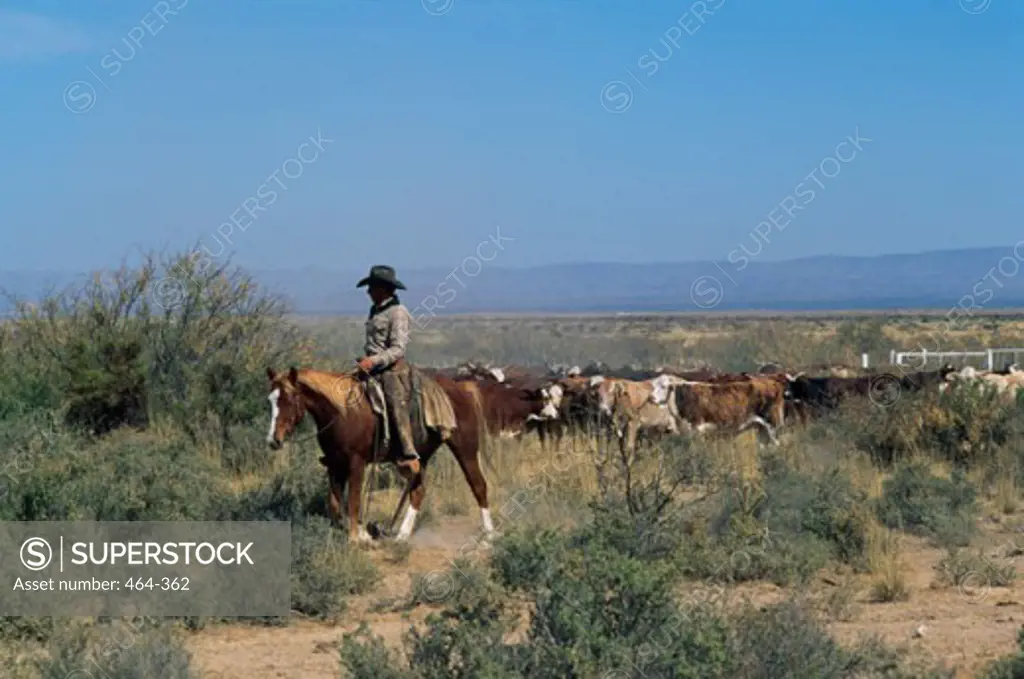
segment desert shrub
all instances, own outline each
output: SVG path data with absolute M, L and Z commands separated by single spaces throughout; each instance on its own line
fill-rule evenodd
M 591 675 L 614 670 L 624 671 L 636 668 L 646 674 L 688 677 L 731 676 L 725 621 L 698 607 L 684 611 L 664 593 L 671 591 L 678 574 L 672 563 L 643 561 L 604 547 L 588 548 L 560 565 L 545 589 L 538 592 L 528 637 L 540 646 L 534 648 L 528 664 L 529 675 L 553 677 Z
M 292 557 L 291 586 L 292 608 L 304 614 L 321 618 L 331 618 L 343 612 L 346 606 L 346 597 L 369 591 L 378 581 L 379 573 L 367 555 L 347 543 L 347 535 L 335 529 L 328 520 L 320 517 L 309 517 L 292 526 Z
M 286 307 L 275 297 L 258 289 L 253 279 L 227 262 L 201 268 L 191 254 L 166 257 L 146 256 L 139 265 L 94 278 L 83 286 L 48 294 L 37 304 L 17 302 L 3 356 L 19 368 L 2 376 L 26 404 L 64 411 L 68 423 L 101 434 L 121 426 L 150 425 L 157 416 L 169 418 L 190 433 L 199 413 L 207 413 L 220 423 L 222 439 L 228 440 L 231 427 L 265 413 L 263 367 L 299 356 L 298 334 L 285 319 Z
M 404 667 L 398 653 L 387 646 L 381 637 L 373 635 L 368 625 L 364 621 L 357 630 L 343 635 L 340 650 L 342 676 L 348 679 L 418 679 L 423 675 Z
M 412 629 L 407 637 L 407 650 L 411 666 L 424 677 L 451 677 L 455 679 L 474 679 L 478 677 L 500 679 L 520 676 L 517 670 L 516 648 L 504 642 L 505 637 L 513 628 L 515 620 L 500 589 L 478 571 L 474 571 L 468 578 L 460 577 L 466 584 L 461 585 L 444 611 L 427 616 L 425 630 Z
M 977 530 L 975 520 L 980 510 L 975 498 L 977 494 L 962 472 L 954 470 L 950 479 L 933 476 L 926 464 L 922 462 L 914 462 L 900 467 L 892 477 L 884 482 L 882 496 L 878 501 L 876 510 L 880 521 L 889 528 L 897 528 L 928 537 L 944 545 L 967 545 Z
M 1020 628 L 1017 634 L 1018 649 L 1013 653 L 992 662 L 978 675 L 980 679 L 1024 679 L 1024 628 Z
M 865 556 L 868 530 L 872 517 L 866 507 L 866 497 L 843 472 L 834 469 L 817 476 L 799 473 L 778 458 L 766 458 L 760 483 L 741 483 L 733 478 L 725 488 L 718 508 L 706 530 L 690 534 L 685 545 L 677 551 L 679 564 L 688 577 L 719 578 L 728 581 L 769 579 L 780 585 L 806 581 L 832 557 L 861 569 L 866 568 Z
M 739 615 L 734 625 L 736 636 L 735 645 L 741 660 L 737 675 L 752 679 L 770 679 L 783 676 L 789 679 L 838 679 L 851 676 L 858 667 L 860 660 L 857 655 L 841 648 L 806 608 L 790 600 L 760 610 L 750 609 Z
M 937 583 L 944 586 L 973 587 L 979 588 L 992 587 L 1008 587 L 1017 577 L 1014 563 L 998 563 L 983 555 L 980 551 L 974 552 L 963 549 L 952 549 L 935 567 L 938 572 Z
M 928 449 L 927 431 L 929 427 L 937 426 L 936 417 L 944 417 L 942 409 L 933 395 L 910 393 L 901 390 L 896 401 L 883 407 L 872 402 L 856 401 L 845 403 L 835 418 L 835 428 L 858 448 L 869 454 L 873 461 L 882 465 L 890 465 Z
M 74 626 L 64 630 L 51 641 L 48 656 L 35 662 L 39 679 L 63 679 L 80 676 L 102 676 L 108 679 L 199 679 L 199 671 L 191 666 L 190 655 L 177 635 L 169 625 L 154 629 L 146 629 L 123 624 L 109 626 Z
M 993 391 L 969 385 L 951 389 L 942 397 L 943 412 L 926 423 L 925 430 L 929 433 L 928 441 L 933 450 L 949 461 L 969 466 L 979 466 L 988 463 L 998 449 L 1019 434 L 1019 423 L 1020 405 L 1006 403 L 1002 397 Z
M 216 463 L 205 458 L 183 437 L 169 438 L 126 432 L 103 443 L 79 447 L 67 442 L 32 460 L 32 464 L 9 484 L 7 496 L 0 500 L 0 515 L 6 520 L 30 521 L 49 520 L 156 521 L 189 520 L 197 521 L 209 520 L 220 497 L 228 492 Z
M 325 468 L 312 451 L 292 451 L 285 468 L 275 473 L 258 486 L 244 491 L 237 496 L 225 498 L 221 511 L 223 520 L 244 521 L 276 520 L 281 521 L 298 521 L 309 515 L 324 516 L 328 514 L 327 499 L 328 485 Z
M 919 392 L 901 391 L 898 400 L 885 407 L 865 402 L 847 404 L 842 409 L 838 426 L 859 448 L 869 453 L 874 460 L 887 465 L 897 463 L 921 454 L 926 454 L 963 467 L 976 467 L 988 464 L 1000 448 L 1015 438 L 1020 430 L 1019 418 L 1020 406 L 1009 404 L 993 391 L 966 384 L 940 395 L 933 388 Z
M 44 642 L 49 640 L 55 632 L 55 623 L 53 617 L 0 616 L 0 641 L 31 641 Z
M 424 628 L 410 630 L 403 640 L 402 653 L 390 649 L 366 627 L 344 637 L 341 652 L 343 676 L 356 678 L 433 679 L 484 677 L 494 679 L 633 676 L 703 678 L 759 677 L 904 679 L 941 676 L 931 670 L 906 668 L 903 654 L 871 641 L 847 650 L 838 645 L 808 608 L 794 601 L 731 614 L 705 601 L 676 602 L 671 595 L 671 566 L 665 562 L 644 562 L 605 547 L 590 549 L 577 545 L 547 573 L 537 587 L 527 629 L 512 640 L 511 631 L 517 628 L 514 603 L 502 590 L 477 578 L 441 612 L 429 615 Z M 547 538 L 532 545 L 546 554 L 552 549 Z M 528 551 L 530 543 L 520 539 L 515 550 Z M 544 559 L 525 559 L 533 564 Z
M 490 564 L 495 580 L 511 591 L 522 591 L 533 592 L 539 587 L 544 586 L 557 564 L 563 560 L 568 549 L 568 539 L 563 533 L 549 529 L 539 530 L 523 529 L 508 532 L 495 542 Z
M 431 605 L 444 605 L 450 608 L 473 605 L 483 597 L 492 594 L 497 586 L 490 578 L 488 571 L 468 558 L 457 558 L 449 569 L 413 574 L 409 608 L 422 604 Z

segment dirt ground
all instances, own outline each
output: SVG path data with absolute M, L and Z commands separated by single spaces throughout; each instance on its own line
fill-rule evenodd
M 937 565 L 945 553 L 916 538 L 903 538 L 902 553 L 910 596 L 906 602 L 870 603 L 870 586 L 875 576 L 861 576 L 848 585 L 829 573 L 822 573 L 811 586 L 811 594 L 823 600 L 841 587 L 850 588 L 851 602 L 829 627 L 840 643 L 852 642 L 865 635 L 880 635 L 887 643 L 909 648 L 912 655 L 958 669 L 958 678 L 972 677 L 987 661 L 1014 651 L 1017 631 L 1024 622 L 1024 577 L 1006 587 L 987 587 L 982 581 L 970 577 L 962 587 L 936 587 Z M 413 550 L 406 565 L 391 564 L 385 549 L 372 549 L 373 558 L 384 576 L 375 593 L 351 599 L 348 612 L 337 625 L 298 620 L 283 628 L 220 626 L 194 633 L 189 645 L 201 670 L 219 679 L 320 679 L 340 676 L 337 646 L 343 632 L 353 631 L 365 620 L 377 634 L 397 645 L 409 626 L 423 620 L 432 608 L 421 606 L 409 613 L 371 611 L 379 601 L 409 595 L 412 574 L 447 570 L 450 561 L 478 527 L 476 517 L 444 517 L 412 537 Z M 1024 544 L 1024 538 L 1002 524 L 989 521 L 985 524 L 984 554 L 994 554 L 1010 543 Z M 760 583 L 736 588 L 739 597 L 762 605 L 785 598 L 787 591 L 771 584 Z M 1017 570 L 1022 573 L 1024 558 L 1017 557 Z M 1009 563 L 1012 559 L 992 557 L 994 562 Z

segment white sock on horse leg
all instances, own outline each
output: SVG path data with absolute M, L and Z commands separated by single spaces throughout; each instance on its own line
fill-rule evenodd
M 487 533 L 493 533 L 494 529 L 491 514 L 488 508 L 481 508 L 481 518 L 484 530 Z
M 415 524 L 416 517 L 418 513 L 411 505 L 406 509 L 406 513 L 400 528 L 397 538 L 401 540 L 406 539 L 410 537 Z

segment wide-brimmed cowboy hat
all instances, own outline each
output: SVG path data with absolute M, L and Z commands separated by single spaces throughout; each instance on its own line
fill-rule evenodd
M 384 265 L 376 265 L 371 267 L 369 274 L 358 282 L 356 287 L 362 287 L 375 282 L 388 284 L 398 289 L 405 290 L 406 288 L 397 278 L 394 268 Z

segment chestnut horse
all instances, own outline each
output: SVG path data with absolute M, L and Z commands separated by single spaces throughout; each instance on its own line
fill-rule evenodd
M 266 442 L 274 449 L 279 449 L 308 412 L 316 424 L 316 436 L 324 455 L 321 460 L 327 468 L 330 484 L 329 505 L 333 521 L 340 527 L 342 523 L 342 492 L 348 483 L 347 517 L 350 541 L 366 542 L 372 539 L 360 520 L 360 502 L 365 470 L 368 464 L 394 460 L 399 443 L 397 434 L 391 435 L 389 455 L 382 451 L 374 460 L 375 429 L 378 419 L 360 381 L 355 375 L 292 368 L 284 374 L 267 367 L 270 384 L 271 423 Z M 436 381 L 449 397 L 456 417 L 457 427 L 446 442 L 462 470 L 480 509 L 483 529 L 486 537 L 490 537 L 494 530 L 487 499 L 487 485 L 480 466 L 479 451 L 486 435 L 479 404 L 467 390 L 461 388 L 453 381 L 442 376 L 422 377 Z M 399 467 L 407 483 L 409 505 L 396 539 L 405 540 L 410 537 L 425 494 L 424 473 L 429 460 L 442 443 L 441 437 L 435 430 L 428 430 L 427 443 L 417 450 L 421 458 L 420 470 L 415 473 Z

